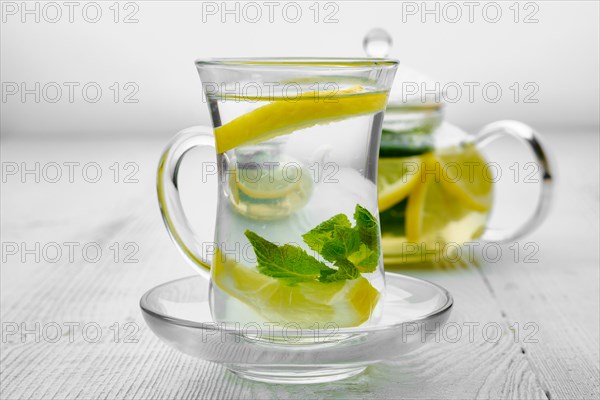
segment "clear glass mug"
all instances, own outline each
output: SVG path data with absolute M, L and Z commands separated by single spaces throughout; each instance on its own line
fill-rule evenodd
M 470 134 L 443 120 L 442 105 L 437 103 L 392 104 L 387 107 L 381 142 L 379 165 L 379 206 L 385 266 L 399 266 L 432 264 L 441 265 L 476 261 L 470 253 L 461 247 L 471 241 L 506 242 L 516 240 L 532 230 L 542 222 L 549 210 L 553 181 L 553 168 L 540 136 L 535 130 L 523 123 L 515 121 L 499 121 L 485 126 L 476 134 Z M 488 222 L 494 203 L 497 164 L 485 158 L 481 150 L 497 139 L 510 136 L 529 149 L 541 187 L 535 208 L 531 215 L 513 227 L 490 229 Z
M 292 323 L 301 328 L 319 329 L 328 324 L 343 327 L 375 324 L 381 315 L 385 287 L 377 204 L 377 165 L 380 134 L 388 95 L 397 66 L 397 61 L 382 59 L 222 59 L 196 61 L 214 128 L 190 128 L 181 132 L 170 142 L 161 158 L 158 173 L 158 196 L 163 219 L 175 243 L 210 281 L 211 312 L 216 322 L 241 324 L 266 322 L 283 325 Z M 218 205 L 214 242 L 202 243 L 194 233 L 184 213 L 178 191 L 178 171 L 183 156 L 193 147 L 213 147 L 217 153 L 218 183 Z

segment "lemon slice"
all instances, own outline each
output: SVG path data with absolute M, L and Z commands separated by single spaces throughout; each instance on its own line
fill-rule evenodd
M 334 322 L 339 327 L 351 327 L 360 325 L 369 319 L 380 297 L 380 293 L 362 276 L 357 279 L 327 283 L 322 283 L 317 281 L 300 283 L 290 286 L 277 279 L 261 274 L 255 270 L 241 265 L 232 260 L 225 259 L 218 250 L 215 255 L 212 271 L 213 282 L 226 293 L 248 305 L 268 321 L 281 324 L 292 323 L 298 324 L 303 328 L 314 328 L 316 323 L 322 324 Z
M 313 191 L 313 181 L 310 174 L 305 168 L 299 169 L 298 175 L 292 176 L 286 175 L 285 169 L 287 164 L 283 163 L 283 167 L 276 167 L 272 169 L 258 169 L 232 168 L 229 183 L 230 200 L 235 210 L 244 215 L 254 219 L 271 220 L 287 216 L 303 208 L 309 201 Z
M 297 130 L 350 117 L 368 114 L 383 110 L 387 102 L 387 92 L 365 92 L 361 86 L 354 86 L 347 89 L 336 91 L 308 92 L 304 93 L 296 99 L 281 98 L 241 116 L 214 130 L 217 153 L 223 153 L 243 144 L 257 143 L 271 139 L 277 136 L 287 134 Z
M 380 212 L 386 211 L 406 198 L 412 191 L 419 180 L 420 174 L 421 157 L 404 157 L 402 158 L 380 158 L 378 169 L 378 204 Z
M 261 169 L 256 170 L 246 169 L 236 169 L 230 172 L 235 176 L 235 184 L 240 191 L 249 196 L 255 199 L 274 199 L 283 197 L 299 189 L 302 180 L 298 179 L 292 180 L 286 179 L 281 168 L 274 168 L 273 170 Z
M 406 237 L 408 241 L 413 242 L 419 241 L 422 235 L 423 216 L 425 211 L 425 200 L 429 186 L 431 185 L 432 181 L 435 181 L 435 176 L 424 174 L 423 179 L 419 179 L 415 185 L 414 189 L 410 195 L 406 208 Z M 430 152 L 423 157 L 423 167 L 430 172 L 435 164 L 435 158 Z
M 440 163 L 442 175 L 440 180 L 445 189 L 453 195 L 468 207 L 478 211 L 487 211 L 491 208 L 493 193 L 493 183 L 490 176 L 488 176 L 486 170 L 487 166 L 485 160 L 473 144 L 467 144 L 464 147 L 444 150 L 438 153 L 438 159 Z
M 423 157 L 423 168 L 431 173 L 426 173 L 422 182 L 418 182 L 409 196 L 406 211 L 406 237 L 407 241 L 433 246 L 437 243 L 446 243 L 450 240 L 462 242 L 474 239 L 480 235 L 484 228 L 487 217 L 487 210 L 491 208 L 492 194 L 492 185 L 486 181 L 481 173 L 483 166 L 477 168 L 477 160 L 481 166 L 483 158 L 478 154 L 476 149 L 454 149 L 454 153 L 447 152 L 439 158 L 430 153 Z M 454 163 L 452 167 L 462 170 L 473 168 L 472 179 L 467 174 L 450 176 L 450 161 Z M 427 250 L 436 250 L 432 247 Z

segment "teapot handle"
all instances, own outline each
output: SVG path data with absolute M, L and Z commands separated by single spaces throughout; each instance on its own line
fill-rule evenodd
M 180 131 L 167 146 L 160 159 L 157 178 L 157 187 L 159 204 L 163 220 L 172 239 L 183 253 L 192 263 L 204 278 L 209 279 L 211 262 L 204 249 L 189 223 L 182 206 L 179 193 L 178 182 L 178 174 L 182 159 L 188 151 L 196 147 L 207 147 L 215 149 L 213 130 L 209 127 L 195 126 Z
M 549 211 L 551 204 L 554 182 L 554 169 L 552 164 L 549 159 L 547 149 L 543 144 L 539 133 L 529 126 L 521 122 L 509 120 L 505 120 L 488 124 L 481 129 L 476 136 L 475 143 L 479 146 L 484 146 L 502 137 L 509 136 L 518 139 L 520 143 L 531 149 L 538 168 L 541 186 L 540 192 L 535 210 L 525 221 L 515 228 L 509 229 L 486 229 L 481 239 L 486 241 L 501 242 L 506 242 L 518 239 L 536 228 L 542 223 Z

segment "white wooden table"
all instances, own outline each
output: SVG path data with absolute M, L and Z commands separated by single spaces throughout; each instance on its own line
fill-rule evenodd
M 6 141 L 2 143 L 3 172 L 10 174 L 14 166 L 32 168 L 40 162 L 40 183 L 35 183 L 35 175 L 6 175 L 2 187 L 1 348 L 0 399 L 85 399 L 308 398 L 455 399 L 483 398 L 590 399 L 599 397 L 599 198 L 598 131 L 547 136 L 561 169 L 555 206 L 545 225 L 519 243 L 521 251 L 515 262 L 513 250 L 503 246 L 503 257 L 497 262 L 458 268 L 409 270 L 405 273 L 434 281 L 448 288 L 455 296 L 455 307 L 450 321 L 463 328 L 476 323 L 472 339 L 465 333 L 453 344 L 454 332 L 449 330 L 439 343 L 432 343 L 396 363 L 373 366 L 360 376 L 330 384 L 298 386 L 271 385 L 241 380 L 220 366 L 182 355 L 158 340 L 144 324 L 137 302 L 146 290 L 160 283 L 193 273 L 170 242 L 160 218 L 154 192 L 154 174 L 159 153 L 167 140 L 139 142 L 106 142 Z M 99 164 L 86 166 L 87 180 L 94 180 L 98 165 L 103 175 L 96 184 L 83 180 L 82 167 L 91 161 Z M 127 173 L 134 171 L 126 162 L 135 162 L 137 183 L 124 183 Z M 523 247 L 529 242 L 540 247 L 530 263 L 525 258 L 533 249 Z M 69 183 L 65 162 L 73 162 L 73 183 Z M 62 177 L 56 184 L 56 167 L 52 162 L 62 165 Z M 495 326 L 500 326 L 503 334 L 495 341 Z M 485 336 L 483 327 L 487 322 L 491 327 Z M 63 254 L 57 262 L 57 247 Z

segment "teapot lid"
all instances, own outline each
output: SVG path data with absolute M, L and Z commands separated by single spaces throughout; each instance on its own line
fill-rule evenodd
M 398 67 L 394 82 L 390 91 L 388 102 L 388 107 L 398 108 L 399 107 L 409 107 L 414 110 L 422 108 L 426 110 L 439 109 L 443 107 L 443 93 L 438 82 L 435 81 L 425 74 L 401 63 Z M 392 48 L 393 40 L 389 33 L 383 29 L 379 28 L 374 28 L 367 33 L 363 40 L 363 48 L 368 57 L 381 58 L 387 57 L 390 49 Z

